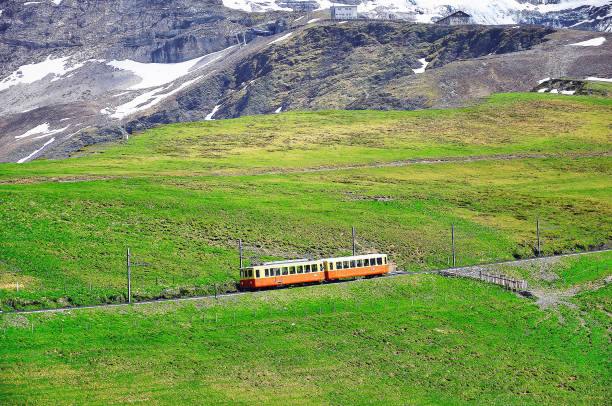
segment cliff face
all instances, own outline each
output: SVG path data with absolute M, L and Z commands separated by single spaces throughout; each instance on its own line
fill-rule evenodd
M 25 3 L 21 0 L 6 0 L 0 4 L 0 71 L 9 72 L 22 65 L 55 53 L 79 53 L 83 58 L 128 59 L 143 62 L 173 63 L 187 60 L 225 48 L 236 43 L 235 33 L 243 31 L 269 20 L 282 17 L 283 13 L 260 14 L 242 12 L 225 8 L 219 0 L 118 0 L 88 1 L 72 0 L 33 2 Z

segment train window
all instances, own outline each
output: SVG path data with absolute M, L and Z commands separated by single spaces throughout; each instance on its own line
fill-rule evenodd
M 269 269 L 264 269 L 264 276 L 267 277 L 269 276 Z
M 356 264 L 355 262 L 357 261 L 353 260 L 349 262 L 351 263 L 350 264 L 351 268 L 355 268 Z
M 297 266 L 297 273 L 301 274 L 302 272 L 303 274 L 303 266 Z
M 288 275 L 288 269 L 287 267 L 283 267 L 282 270 L 282 275 Z
M 260 276 L 260 271 L 258 268 L 256 271 L 256 278 L 259 278 Z
M 387 264 L 387 258 L 385 257 L 383 257 L 384 264 Z
M 367 259 L 364 259 L 364 266 L 369 266 L 369 258 L 365 258 Z
M 251 278 L 252 278 L 253 274 L 253 271 L 254 270 L 250 269 L 246 272 L 248 272 L 248 277 Z
M 327 263 L 329 264 L 329 270 L 334 270 L 334 263 L 332 262 Z
M 362 260 L 357 260 L 357 267 L 362 267 L 363 265 Z
M 343 267 L 344 269 L 348 269 L 349 267 L 349 262 L 347 261 L 343 261 Z
M 337 271 L 339 269 L 343 269 L 342 264 L 342 262 L 336 262 L 336 267 Z
M 281 269 L 279 268 L 275 268 L 275 272 L 276 276 L 280 276 L 281 274 Z
M 289 267 L 290 272 L 288 273 L 293 274 L 297 273 L 296 272 L 296 270 L 295 266 L 290 266 L 292 267 Z
M 382 265 L 382 257 L 379 257 L 375 260 L 377 260 L 377 264 L 380 265 Z
M 304 271 L 305 273 L 309 273 L 311 268 L 311 266 L 312 265 L 308 264 L 304 266 Z

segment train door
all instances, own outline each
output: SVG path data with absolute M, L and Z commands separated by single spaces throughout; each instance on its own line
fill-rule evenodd
M 282 276 L 281 272 L 281 268 L 273 268 L 274 274 L 274 280 L 277 285 L 283 284 Z

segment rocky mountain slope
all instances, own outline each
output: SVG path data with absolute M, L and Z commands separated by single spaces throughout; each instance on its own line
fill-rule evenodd
M 327 21 L 289 12 L 249 13 L 229 10 L 218 3 L 181 0 L 170 3 L 159 0 L 128 0 L 103 2 L 47 1 L 28 4 L 10 0 L 2 3 L 0 18 L 0 108 L 0 162 L 24 162 L 42 157 L 63 158 L 87 145 L 126 137 L 130 132 L 164 123 L 236 117 L 247 114 L 263 114 L 300 109 L 414 109 L 465 105 L 494 92 L 530 90 L 546 77 L 612 78 L 611 35 L 536 27 L 486 26 L 449 27 L 405 22 Z

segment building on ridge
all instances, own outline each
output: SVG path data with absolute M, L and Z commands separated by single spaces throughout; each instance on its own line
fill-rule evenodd
M 330 8 L 331 19 L 343 20 L 350 19 L 357 19 L 357 5 L 346 5 L 332 5 Z
M 437 21 L 436 20 L 436 24 L 452 25 L 463 25 L 472 23 L 471 19 L 471 15 L 468 14 L 462 11 L 457 11 Z

